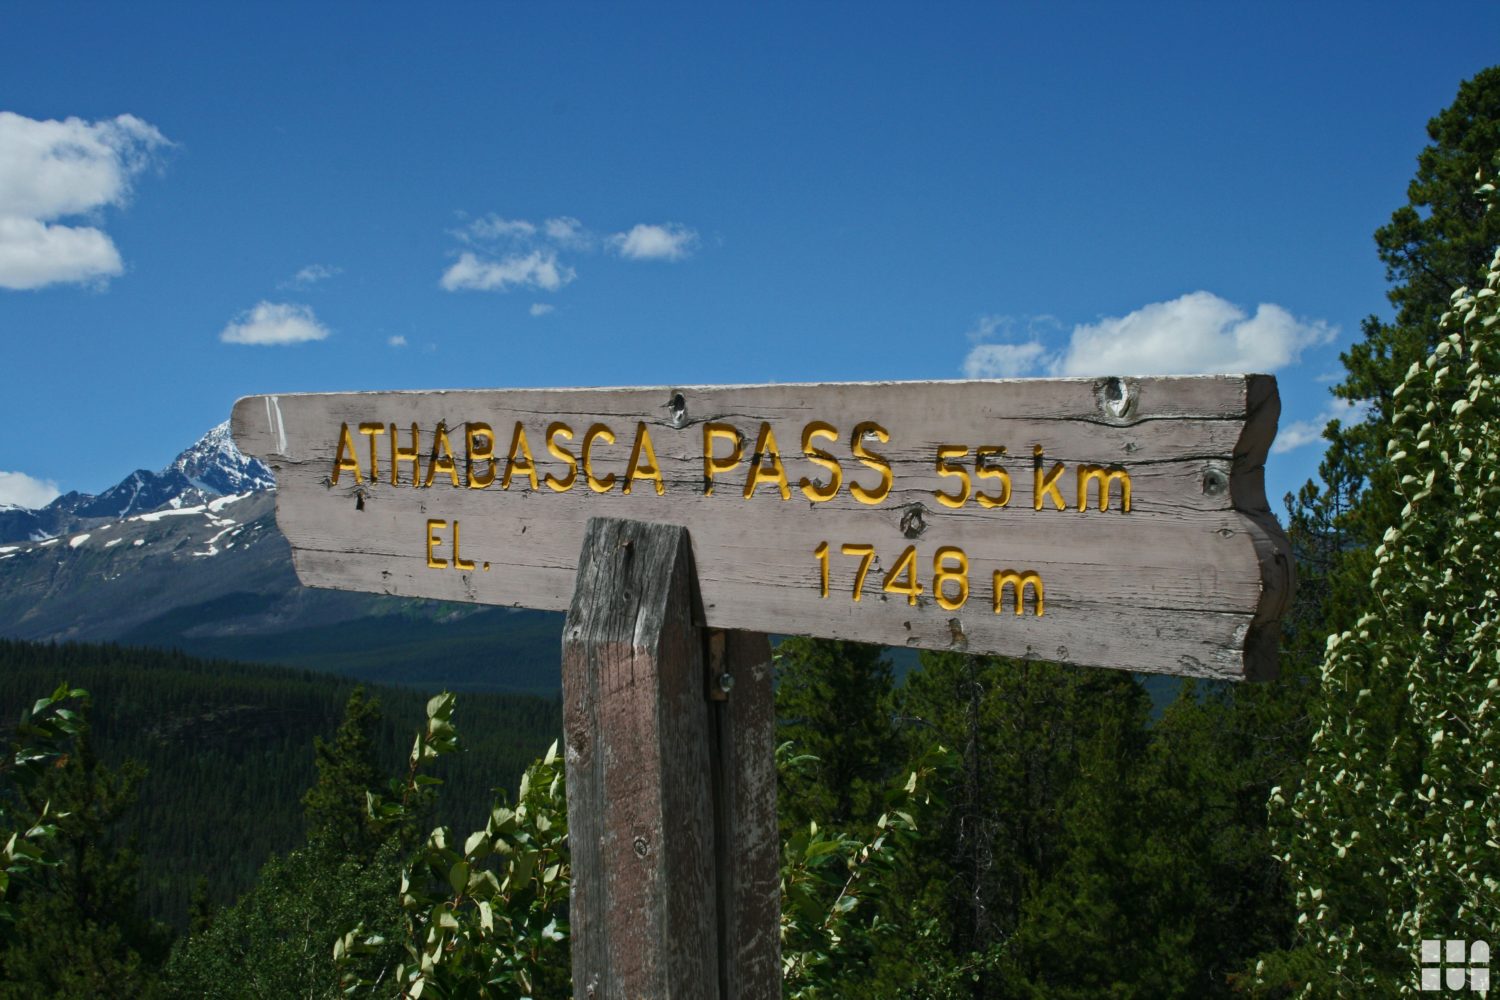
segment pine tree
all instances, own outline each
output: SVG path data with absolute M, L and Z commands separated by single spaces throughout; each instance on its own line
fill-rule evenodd
M 1369 597 L 1353 627 L 1329 639 L 1315 711 L 1317 727 L 1303 780 L 1270 796 L 1280 849 L 1296 887 L 1299 941 L 1293 950 L 1268 957 L 1258 970 L 1263 987 L 1300 982 L 1306 995 L 1417 994 L 1420 940 L 1489 936 L 1500 919 L 1500 732 L 1495 715 L 1500 681 L 1500 606 L 1490 562 L 1500 530 L 1500 251 L 1495 252 L 1481 288 L 1456 294 L 1440 325 L 1445 336 L 1422 363 L 1414 363 L 1390 397 L 1392 437 L 1385 456 L 1400 508 L 1370 554 Z M 1480 200 L 1500 205 L 1491 183 L 1480 188 Z
M 318 737 L 314 741 L 315 763 L 319 777 L 303 798 L 309 843 L 341 857 L 373 858 L 384 837 L 371 823 L 366 810 L 366 795 L 380 789 L 383 779 L 376 757 L 376 741 L 382 721 L 378 700 L 366 696 L 363 686 L 353 689 L 346 704 L 344 717 L 331 744 Z
M 1408 200 L 1374 236 L 1391 287 L 1388 297 L 1396 312 L 1392 323 L 1371 316 L 1362 323 L 1363 339 L 1342 355 L 1347 377 L 1332 390 L 1339 398 L 1369 406 L 1368 418 L 1331 422 L 1324 435 L 1331 442 L 1320 467 L 1321 486 L 1309 483 L 1295 499 L 1288 497 L 1294 542 L 1298 542 L 1300 615 L 1319 640 L 1330 632 L 1348 628 L 1357 615 L 1372 565 L 1370 553 L 1401 508 L 1384 450 L 1392 429 L 1394 391 L 1411 364 L 1424 358 L 1440 340 L 1438 321 L 1456 288 L 1480 284 L 1493 247 L 1500 242 L 1500 218 L 1485 212 L 1472 178 L 1500 148 L 1500 68 L 1485 69 L 1460 85 L 1455 101 L 1427 124 L 1431 144 L 1419 153 L 1417 172 L 1408 189 Z
M 1065 898 L 1047 887 L 1059 878 L 1100 883 L 1100 905 L 1114 906 L 1131 891 L 1105 851 L 1084 858 L 1085 844 L 1100 844 L 1069 824 L 1086 820 L 1128 844 L 1131 833 L 1119 824 L 1132 815 L 1120 797 L 1143 752 L 1149 699 L 1127 672 L 944 653 L 922 654 L 923 668 L 908 677 L 902 713 L 914 749 L 937 737 L 960 758 L 950 786 L 942 794 L 948 806 L 946 820 L 924 830 L 920 882 L 906 894 L 914 906 L 939 912 L 950 942 L 947 955 L 929 957 L 929 977 L 915 995 L 984 998 L 1023 995 L 1051 980 L 1034 981 L 1041 953 L 1026 949 L 1043 939 L 1051 899 Z M 1054 930 L 1068 922 L 1052 911 Z
M 816 780 L 780 786 L 778 806 L 783 833 L 812 821 L 843 828 L 872 821 L 880 811 L 880 792 L 903 761 L 903 750 L 892 723 L 893 682 L 891 665 L 881 647 L 846 641 L 788 638 L 777 647 L 776 709 L 780 739 L 791 741 L 797 754 L 815 757 Z
M 143 917 L 138 906 L 139 860 L 131 844 L 121 842 L 118 823 L 135 800 L 142 769 L 132 762 L 117 770 L 106 767 L 95 754 L 85 715 L 81 715 L 71 748 L 34 787 L 18 789 L 15 819 L 37 821 L 47 810 L 57 827 L 52 853 L 57 864 L 36 871 L 14 896 L 15 923 L 0 957 L 0 997 L 86 998 L 143 995 L 151 989 L 170 942 L 169 931 Z

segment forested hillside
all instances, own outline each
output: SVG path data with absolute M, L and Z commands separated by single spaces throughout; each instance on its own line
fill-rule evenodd
M 196 659 L 179 653 L 107 645 L 39 644 L 0 640 L 0 730 L 9 738 L 23 709 L 63 681 L 91 692 L 91 731 L 100 760 L 113 768 L 134 760 L 142 766 L 137 801 L 122 814 L 118 835 L 137 838 L 142 861 L 142 902 L 148 916 L 186 928 L 190 896 L 198 876 L 208 876 L 212 902 L 226 903 L 251 885 L 267 856 L 299 844 L 305 834 L 301 798 L 314 781 L 314 738 L 331 739 L 356 682 L 310 671 Z M 445 759 L 437 773 L 444 780 L 434 821 L 469 825 L 482 822 L 492 787 L 514 788 L 525 766 L 557 736 L 561 722 L 558 702 L 537 696 L 462 694 L 466 752 Z M 384 713 L 375 745 L 381 772 L 401 774 L 428 695 L 407 688 L 369 688 Z

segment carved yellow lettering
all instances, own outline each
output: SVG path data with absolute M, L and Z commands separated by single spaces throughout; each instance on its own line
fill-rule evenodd
M 466 427 L 466 479 L 468 487 L 472 489 L 482 489 L 491 485 L 496 477 L 498 464 L 494 455 L 495 440 L 493 431 L 488 424 L 480 422 L 467 422 Z M 475 463 L 488 463 L 488 470 L 481 474 L 476 472 Z
M 426 523 L 427 530 L 426 547 L 427 558 L 426 563 L 428 568 L 437 569 L 447 568 L 448 562 L 435 556 L 435 550 L 441 544 L 442 540 L 438 532 L 447 525 L 445 520 L 428 519 Z
M 971 481 L 967 470 L 960 464 L 954 464 L 949 460 L 963 458 L 969 452 L 966 445 L 938 445 L 935 467 L 938 476 L 957 478 L 960 482 L 951 496 L 939 490 L 933 491 L 935 497 L 942 505 L 952 508 L 961 508 L 967 501 L 971 492 Z
M 873 545 L 858 543 L 845 543 L 840 546 L 841 553 L 850 556 L 859 556 L 861 561 L 856 573 L 852 591 L 852 600 L 856 602 L 860 601 L 864 582 L 875 556 L 875 549 Z
M 779 448 L 769 422 L 762 421 L 758 434 L 743 492 L 744 499 L 751 499 L 756 488 L 764 482 L 775 483 L 783 500 L 790 499 L 791 491 L 785 469 L 779 454 Z M 771 467 L 765 466 L 768 459 Z
M 1098 483 L 1098 509 L 1104 511 L 1110 509 L 1110 495 L 1115 482 L 1119 481 L 1121 492 L 1121 511 L 1127 513 L 1131 510 L 1131 481 L 1128 473 L 1119 466 L 1082 465 L 1077 468 L 1077 503 L 1079 512 L 1087 510 L 1089 498 L 1088 493 L 1090 483 Z
M 362 482 L 362 474 L 354 443 L 347 423 L 342 423 L 336 457 L 331 476 L 331 485 L 337 485 L 341 471 L 353 471 L 357 483 Z
M 567 424 L 560 422 L 552 422 L 546 430 L 547 449 L 552 456 L 564 462 L 568 470 L 566 475 L 560 478 L 549 473 L 544 477 L 548 487 L 557 492 L 565 492 L 575 484 L 577 477 L 577 458 L 558 443 L 557 438 L 562 437 L 572 441 L 573 431 Z
M 443 473 L 449 477 L 451 485 L 455 487 L 459 486 L 457 470 L 445 424 L 440 421 L 437 426 L 432 449 L 423 485 L 431 488 L 436 474 Z
M 460 552 L 460 522 L 456 519 L 452 522 L 453 536 L 453 567 L 458 570 L 465 571 L 472 571 L 475 567 L 475 562 L 462 559 Z
M 369 438 L 369 452 L 370 460 L 368 474 L 372 483 L 379 483 L 379 474 L 376 437 L 384 435 L 386 427 L 381 423 L 362 423 L 358 425 L 359 432 Z
M 882 588 L 885 592 L 906 595 L 910 606 L 915 606 L 924 590 L 916 575 L 915 546 L 909 546 L 898 555 L 896 561 L 883 580 Z
M 741 462 L 742 444 L 738 430 L 731 425 L 706 421 L 703 425 L 704 486 L 704 495 L 712 495 L 715 474 L 731 472 Z M 731 453 L 722 459 L 715 455 L 715 443 L 718 439 L 730 441 L 732 448 Z
M 1039 511 L 1044 509 L 1044 498 L 1050 495 L 1057 509 L 1064 510 L 1067 506 L 1057 485 L 1065 471 L 1064 463 L 1056 463 L 1050 472 L 1044 472 L 1044 453 L 1041 445 L 1035 445 L 1034 450 L 1034 509 Z
M 413 423 L 410 428 L 411 448 L 400 448 L 398 441 L 397 426 L 392 422 L 389 433 L 391 450 L 391 485 L 400 484 L 399 465 L 403 462 L 409 462 L 411 466 L 411 485 L 416 486 L 420 485 L 420 430 L 417 424 Z
M 533 491 L 539 488 L 535 462 L 529 447 L 523 424 L 518 420 L 514 426 L 513 434 L 507 457 L 506 467 L 502 479 L 502 489 L 506 490 L 510 488 L 515 473 L 519 471 L 527 476 Z
M 826 485 L 819 485 L 807 477 L 800 478 L 799 486 L 812 503 L 825 502 L 834 498 L 842 484 L 842 471 L 840 463 L 832 454 L 819 448 L 813 442 L 817 437 L 836 442 L 839 433 L 833 425 L 822 421 L 812 421 L 804 427 L 801 441 L 802 451 L 808 459 L 828 471 L 829 477 Z
M 969 583 L 968 579 L 969 563 L 967 555 L 962 548 L 946 546 L 938 548 L 934 555 L 933 592 L 938 604 L 945 610 L 957 610 L 965 604 L 969 595 Z M 957 595 L 950 597 L 945 590 L 945 585 L 951 581 L 957 585 Z
M 986 458 L 1002 456 L 1006 451 L 1005 446 L 981 446 L 976 450 L 975 463 L 975 477 L 981 480 L 993 478 L 999 480 L 999 495 L 991 496 L 978 491 L 975 495 L 975 500 L 981 507 L 992 508 L 1004 507 L 1009 503 L 1012 492 L 1012 481 L 1007 471 L 997 465 L 992 467 L 986 465 Z
M 595 493 L 609 493 L 616 481 L 615 473 L 610 473 L 601 478 L 594 474 L 591 458 L 593 442 L 599 438 L 610 444 L 615 443 L 615 435 L 608 426 L 602 423 L 597 423 L 590 426 L 583 436 L 581 459 L 584 472 L 589 486 Z
M 658 496 L 665 494 L 664 482 L 646 424 L 638 421 L 636 434 L 627 468 L 626 478 L 622 488 L 622 493 L 629 494 L 636 479 L 649 479 L 654 481 L 655 491 Z
M 1041 576 L 1035 571 L 1018 571 L 1008 569 L 995 571 L 993 575 L 993 612 L 1000 614 L 1004 603 L 1004 596 L 1006 588 L 1014 588 L 1014 609 L 1017 616 L 1023 615 L 1025 604 L 1025 591 L 1031 587 L 1034 601 L 1034 616 L 1041 617 L 1044 613 L 1044 588 Z
M 856 483 L 850 483 L 849 492 L 859 502 L 870 505 L 880 504 L 888 495 L 893 485 L 892 468 L 883 456 L 869 451 L 865 445 L 865 436 L 871 436 L 883 444 L 889 441 L 889 433 L 875 421 L 865 421 L 855 427 L 851 437 L 851 449 L 857 460 L 880 473 L 880 482 L 872 491 Z

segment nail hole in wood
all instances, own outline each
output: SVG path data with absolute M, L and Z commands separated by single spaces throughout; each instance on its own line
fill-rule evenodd
M 1202 490 L 1206 496 L 1221 496 L 1228 488 L 1229 480 L 1227 473 L 1221 468 L 1210 466 L 1204 470 Z
M 674 392 L 668 403 L 669 417 L 671 424 L 674 428 L 683 428 L 688 422 L 687 406 L 684 395 L 679 392 Z

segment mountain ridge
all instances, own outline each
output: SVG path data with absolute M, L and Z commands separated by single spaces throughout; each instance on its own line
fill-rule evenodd
M 226 422 L 208 432 L 159 473 L 138 470 L 99 495 L 68 493 L 39 510 L 0 509 L 0 636 L 35 641 L 117 641 L 139 646 L 174 648 L 193 654 L 324 670 L 377 682 L 475 690 L 555 692 L 559 685 L 561 615 L 302 587 L 295 574 L 289 547 L 276 526 L 274 478 L 269 468 L 235 448 Z
M 227 495 L 274 489 L 274 475 L 263 463 L 238 451 L 230 433 L 228 420 L 214 427 L 160 471 L 137 469 L 99 495 L 68 491 L 41 508 L 27 508 L 16 505 L 0 505 L 0 544 L 45 541 L 104 523 L 173 506 L 194 506 Z

